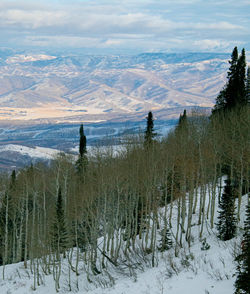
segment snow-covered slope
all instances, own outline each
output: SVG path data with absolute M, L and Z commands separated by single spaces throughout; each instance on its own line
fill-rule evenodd
M 22 167 L 30 165 L 31 163 L 35 163 L 39 161 L 42 162 L 48 162 L 56 157 L 56 155 L 60 153 L 60 151 L 56 149 L 40 147 L 28 147 L 23 145 L 13 144 L 7 144 L 5 145 L 0 145 L 0 170 L 9 170 L 18 169 Z
M 164 252 L 158 252 L 156 259 L 159 266 L 152 268 L 146 264 L 138 264 L 137 268 L 133 269 L 128 273 L 119 271 L 114 267 L 108 268 L 101 274 L 91 278 L 92 282 L 87 278 L 82 261 L 81 266 L 80 276 L 76 277 L 70 270 L 66 262 L 63 264 L 62 271 L 60 293 L 72 293 L 76 293 L 78 287 L 79 293 L 100 294 L 180 294 L 188 293 L 197 294 L 228 294 L 233 293 L 234 289 L 233 285 L 235 279 L 234 275 L 235 271 L 234 256 L 238 252 L 242 232 L 238 228 L 238 236 L 231 240 L 224 242 L 219 240 L 216 236 L 216 230 L 210 227 L 209 222 L 205 222 L 205 224 L 202 240 L 199 239 L 200 226 L 197 225 L 198 217 L 198 213 L 193 215 L 192 228 L 192 234 L 193 238 L 190 249 L 184 241 L 183 248 L 179 248 L 178 257 L 174 257 L 174 248 Z M 33 276 L 29 269 L 25 270 L 22 263 L 5 266 L 5 280 L 0 280 L 0 293 L 7 294 L 20 294 L 35 293 L 32 289 L 33 281 Z M 39 294 L 55 294 L 56 292 L 52 275 L 45 275 L 40 268 L 40 276 L 42 283 L 35 291 Z M 241 221 L 239 227 L 243 228 L 245 206 L 247 202 L 247 196 L 244 196 L 242 203 Z M 176 227 L 177 207 L 174 205 L 173 218 L 173 234 Z M 205 239 L 210 246 L 210 249 L 201 251 L 201 241 Z M 71 275 L 71 292 L 69 289 L 69 272 Z M 159 211 L 162 220 L 164 208 Z M 0 267 L 0 274 L 4 268 Z M 101 244 L 102 239 L 98 240 Z
M 55 158 L 55 156 L 61 151 L 55 149 L 40 147 L 34 147 L 34 148 L 21 145 L 11 144 L 6 144 L 8 145 L 4 145 L 0 146 L 0 153 L 6 151 L 12 152 L 16 152 L 26 156 L 28 156 L 32 158 L 37 158 L 49 160 Z

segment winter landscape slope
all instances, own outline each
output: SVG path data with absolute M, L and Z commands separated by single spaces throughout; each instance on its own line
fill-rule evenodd
M 81 268 L 79 277 L 75 275 L 72 271 L 69 276 L 70 269 L 67 264 L 66 260 L 62 267 L 62 276 L 60 280 L 60 293 L 117 294 L 181 294 L 185 293 L 200 294 L 228 294 L 234 292 L 235 271 L 236 265 L 234 261 L 235 256 L 239 252 L 242 233 L 243 224 L 245 217 L 245 207 L 247 203 L 247 195 L 242 197 L 241 214 L 241 220 L 238 226 L 238 233 L 236 237 L 228 241 L 221 241 L 216 237 L 217 232 L 216 229 L 211 229 L 209 222 L 206 222 L 203 234 L 202 239 L 199 238 L 200 228 L 198 224 L 198 207 L 193 217 L 192 226 L 192 234 L 193 238 L 190 249 L 185 242 L 179 250 L 178 257 L 174 257 L 174 249 L 163 252 L 159 252 L 156 257 L 157 261 L 157 267 L 153 268 L 150 265 L 150 254 L 145 257 L 144 263 L 128 271 L 122 270 L 122 266 L 118 269 L 110 264 L 108 268 L 99 275 L 87 277 L 82 260 L 79 266 Z M 7 294 L 21 294 L 34 293 L 33 286 L 34 282 L 33 275 L 29 269 L 24 269 L 23 263 L 7 265 L 5 268 L 5 280 L 0 280 L 0 293 Z M 54 286 L 53 274 L 45 275 L 40 267 L 40 275 L 41 285 L 37 287 L 35 293 L 42 294 L 48 293 L 53 294 L 57 293 Z M 173 212 L 172 233 L 174 237 L 177 224 L 177 203 Z M 207 250 L 201 250 L 202 245 L 201 240 L 205 240 L 211 247 Z M 163 223 L 164 207 L 158 212 Z M 216 212 L 218 209 L 218 193 L 216 199 Z M 69 288 L 69 277 L 71 280 L 71 291 Z M 102 237 L 97 243 L 102 244 Z M 1 275 L 4 267 L 0 267 Z M 206 207 L 210 206 L 207 200 Z

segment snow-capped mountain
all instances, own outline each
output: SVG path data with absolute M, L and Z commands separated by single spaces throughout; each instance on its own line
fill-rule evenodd
M 128 116 L 145 113 L 149 110 L 156 112 L 176 107 L 198 106 L 207 107 L 213 106 L 215 98 L 225 82 L 229 56 L 225 54 L 203 53 L 172 54 L 156 53 L 146 53 L 133 56 L 56 56 L 52 54 L 29 54 L 23 53 L 17 54 L 3 49 L 0 53 L 0 120 L 56 119 L 58 121 L 65 121 L 86 119 L 97 120 L 96 114 L 106 120 L 117 116 L 126 118 Z

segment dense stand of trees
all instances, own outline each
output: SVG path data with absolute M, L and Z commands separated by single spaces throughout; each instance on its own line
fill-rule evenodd
M 240 254 L 236 257 L 236 260 L 238 264 L 237 269 L 237 277 L 235 283 L 235 287 L 236 289 L 235 294 L 246 294 L 250 293 L 250 285 L 249 280 L 250 282 L 250 203 L 249 201 L 246 207 L 246 218 L 245 222 L 243 239 L 241 245 L 241 250 Z
M 221 111 L 224 111 L 236 108 L 237 107 L 241 107 L 246 105 L 248 99 L 246 94 L 247 90 L 246 83 L 246 60 L 245 51 L 243 47 L 240 57 L 238 54 L 238 50 L 236 46 L 232 53 L 231 60 L 229 61 L 230 67 L 227 76 L 227 83 L 218 96 L 216 100 L 216 104 L 213 110 L 214 113 Z
M 250 160 L 249 119 L 250 121 L 249 105 L 244 102 L 241 107 L 226 107 L 226 100 L 218 108 L 220 98 L 211 117 L 197 111 L 187 114 L 185 110 L 180 117 L 177 127 L 164 138 L 156 140 L 153 126 L 153 114 L 149 113 L 147 119 L 147 126 L 144 137 L 137 136 L 127 139 L 127 143 L 117 156 L 111 152 L 101 153 L 96 148 L 96 154 L 87 159 L 86 140 L 82 125 L 80 129 L 80 140 L 79 157 L 76 163 L 73 157 L 61 153 L 49 166 L 38 164 L 13 172 L 11 176 L 0 174 L 0 264 L 4 266 L 10 263 L 23 261 L 25 268 L 29 267 L 34 277 L 34 290 L 40 283 L 39 274 L 41 270 L 46 274 L 53 273 L 56 288 L 59 292 L 63 258 L 67 260 L 71 272 L 79 276 L 79 262 L 84 262 L 88 275 L 98 275 L 111 264 L 116 267 L 122 264 L 131 271 L 136 264 L 136 258 L 150 256 L 151 266 L 157 266 L 157 253 L 174 247 L 176 257 L 183 242 L 192 243 L 192 220 L 194 214 L 198 214 L 199 238 L 203 237 L 206 222 L 213 228 L 215 224 L 215 206 L 217 189 L 221 190 L 220 177 L 226 174 L 228 179 L 225 191 L 219 191 L 220 208 L 224 209 L 229 193 L 234 206 L 237 201 L 238 209 L 234 211 L 235 226 L 240 218 L 241 196 L 249 190 Z M 172 216 L 174 203 L 177 207 L 177 227 L 173 230 Z M 230 71 L 233 72 L 232 66 L 238 63 L 240 58 L 233 52 Z M 248 98 L 249 72 L 247 82 L 245 78 L 243 95 Z M 220 229 L 224 230 L 228 222 L 223 222 Z M 225 89 L 229 88 L 231 73 Z M 159 207 L 163 207 L 163 213 L 159 214 Z M 163 236 L 158 240 L 157 235 Z

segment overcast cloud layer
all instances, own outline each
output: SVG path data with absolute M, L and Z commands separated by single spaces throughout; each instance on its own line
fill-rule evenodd
M 206 51 L 224 52 L 231 51 L 234 46 L 245 47 L 246 51 L 250 51 L 250 1 L 244 0 L 217 0 L 119 0 L 72 0 L 28 1 L 24 0 L 14 1 L 0 1 L 0 47 L 51 49 L 70 49 L 81 48 L 90 53 L 95 52 L 115 52 L 120 53 L 155 52 Z

